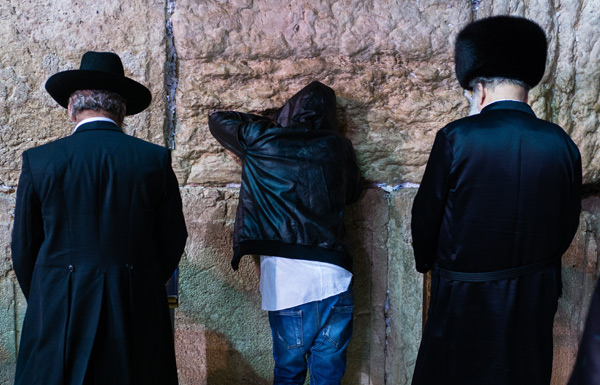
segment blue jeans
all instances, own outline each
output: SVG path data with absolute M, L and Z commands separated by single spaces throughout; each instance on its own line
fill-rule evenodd
M 310 302 L 293 308 L 269 312 L 269 320 L 272 332 L 273 344 L 273 354 L 275 363 L 274 376 L 274 384 L 304 384 L 307 368 L 310 374 L 310 385 L 326 385 L 339 384 L 346 368 L 346 350 L 352 333 L 353 311 L 354 303 L 351 285 L 348 291 L 319 301 Z

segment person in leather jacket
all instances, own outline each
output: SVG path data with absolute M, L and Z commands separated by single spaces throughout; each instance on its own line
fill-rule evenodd
M 351 142 L 338 132 L 335 91 L 316 80 L 305 87 L 287 101 L 271 118 L 237 112 L 215 112 L 209 116 L 209 131 L 224 147 L 240 159 L 242 164 L 242 180 L 234 230 L 232 267 L 237 270 L 242 256 L 250 254 L 261 254 L 261 280 L 262 308 L 269 311 L 269 319 L 273 335 L 274 383 L 304 383 L 308 366 L 312 384 L 338 384 L 345 371 L 346 350 L 352 331 L 353 304 L 352 285 L 352 258 L 347 246 L 344 219 L 345 206 L 358 200 L 361 190 L 360 174 Z

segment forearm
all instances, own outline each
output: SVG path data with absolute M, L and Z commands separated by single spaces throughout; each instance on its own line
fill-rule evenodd
M 269 120 L 257 115 L 243 113 L 232 111 L 223 111 L 214 113 L 209 116 L 209 129 L 214 138 L 228 150 L 232 152 L 238 157 L 243 158 L 245 152 L 245 148 L 243 144 L 243 129 L 249 124 L 263 120 Z

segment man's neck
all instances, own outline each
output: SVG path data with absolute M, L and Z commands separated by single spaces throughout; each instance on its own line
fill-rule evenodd
M 500 84 L 492 89 L 488 88 L 485 91 L 485 98 L 482 104 L 482 108 L 488 105 L 497 101 L 507 100 L 511 100 L 518 101 L 526 103 L 528 102 L 528 94 L 525 89 L 519 86 L 514 85 L 510 84 Z
M 74 120 L 75 125 L 77 125 L 81 122 L 86 119 L 93 118 L 107 118 L 113 120 L 119 127 L 123 124 L 120 122 L 113 116 L 105 111 L 101 110 L 97 111 L 91 110 L 84 110 L 77 114 L 75 121 Z

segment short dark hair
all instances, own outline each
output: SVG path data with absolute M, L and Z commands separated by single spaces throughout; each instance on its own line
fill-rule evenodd
M 524 82 L 516 79 L 507 78 L 503 77 L 476 77 L 469 82 L 469 86 L 471 90 L 474 90 L 477 84 L 481 83 L 484 87 L 493 89 L 497 86 L 501 84 L 510 84 L 519 86 L 525 89 L 526 93 L 532 88 Z
M 103 110 L 112 115 L 119 120 L 122 121 L 126 112 L 126 102 L 121 96 L 111 91 L 99 90 L 77 90 L 71 94 L 69 101 L 72 116 L 76 118 L 78 114 L 85 110 L 92 110 L 96 111 Z

